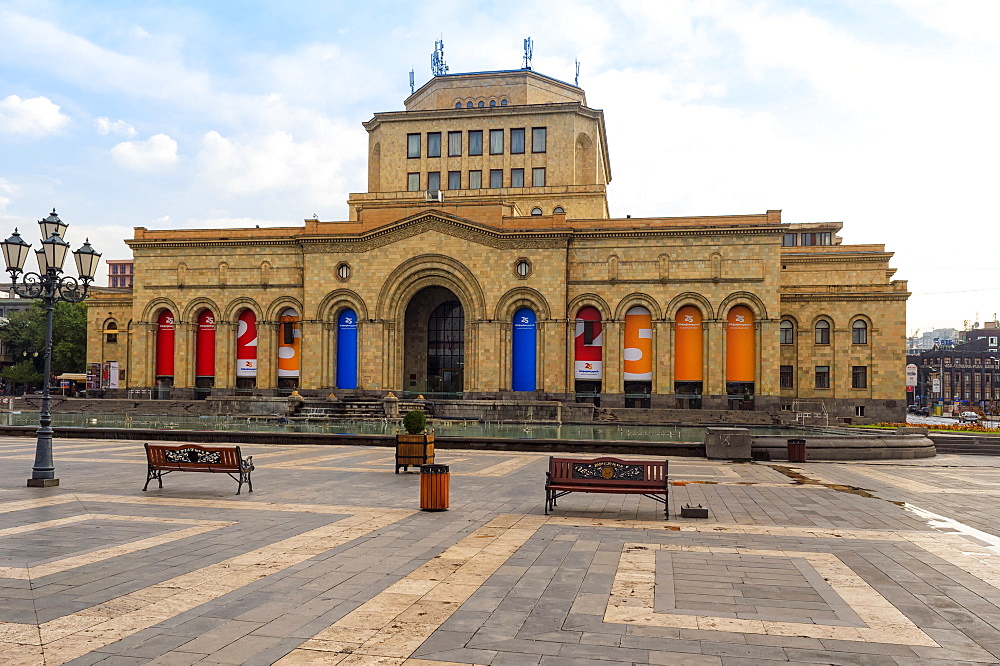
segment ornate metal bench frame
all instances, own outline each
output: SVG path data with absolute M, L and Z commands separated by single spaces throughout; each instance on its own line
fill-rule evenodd
M 163 487 L 162 476 L 174 471 L 191 472 L 225 473 L 238 482 L 238 490 L 236 494 L 240 495 L 244 482 L 249 486 L 249 492 L 253 492 L 251 473 L 254 469 L 252 456 L 243 459 L 240 447 L 214 447 L 191 444 L 172 446 L 145 443 L 145 447 L 148 465 L 146 482 L 142 490 L 146 491 L 151 480 L 158 480 L 159 488 Z
M 639 494 L 664 504 L 664 519 L 669 518 L 668 489 L 668 461 L 623 460 L 611 457 L 604 457 L 591 459 L 550 457 L 545 487 L 546 493 L 545 515 L 557 505 L 557 499 L 572 492 L 593 492 L 619 494 Z

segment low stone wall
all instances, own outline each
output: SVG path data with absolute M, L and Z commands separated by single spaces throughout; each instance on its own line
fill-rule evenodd
M 780 421 L 767 412 L 757 411 L 748 411 L 672 409 L 597 408 L 596 420 L 600 422 L 617 422 L 637 424 L 670 425 L 695 425 L 699 426 L 720 425 L 771 425 L 780 423 Z
M 303 445 L 339 445 L 395 447 L 395 435 L 375 435 L 275 432 L 248 432 L 165 429 L 143 429 L 55 427 L 53 436 L 57 439 L 107 439 L 141 441 L 159 441 L 207 443 Z M 435 449 L 461 449 L 557 453 L 614 454 L 640 454 L 644 455 L 704 457 L 704 446 L 698 442 L 663 442 L 542 439 L 508 439 L 454 436 L 436 436 Z M 0 426 L 0 437 L 35 437 L 36 426 Z
M 285 397 L 249 396 L 210 396 L 204 401 L 208 410 L 206 414 L 219 415 L 266 416 L 286 416 L 303 401 Z
M 536 401 L 482 400 L 433 400 L 431 410 L 435 418 L 478 420 L 490 422 L 548 422 L 559 423 L 563 422 L 563 404 L 559 402 Z
M 855 460 L 908 459 L 931 457 L 936 455 L 935 443 L 926 435 L 867 434 L 859 436 L 841 436 L 825 434 L 809 435 L 796 434 L 795 437 L 806 440 L 807 461 L 830 460 Z M 755 460 L 770 460 L 774 461 L 787 460 L 787 441 L 790 437 L 766 436 L 752 436 L 753 456 Z
M 115 399 L 106 398 L 100 399 L 67 398 L 60 396 L 51 396 L 51 409 L 52 413 L 119 414 L 170 415 L 206 416 L 214 414 L 207 401 L 197 400 L 192 401 Z M 13 410 L 25 412 L 36 412 L 41 410 L 41 396 L 32 395 L 19 397 L 14 401 Z

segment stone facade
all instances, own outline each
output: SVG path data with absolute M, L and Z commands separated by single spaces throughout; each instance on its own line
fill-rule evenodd
M 574 400 L 583 385 L 575 379 L 578 313 L 589 305 L 599 312 L 604 373 L 596 395 L 603 407 L 621 407 L 783 410 L 820 400 L 832 417 L 897 418 L 904 411 L 905 282 L 891 279 L 890 256 L 881 245 L 844 246 L 836 235 L 840 223 L 783 224 L 779 210 L 745 216 L 610 219 L 605 192 L 611 173 L 602 112 L 588 107 L 582 90 L 526 70 L 435 77 L 406 101 L 406 111 L 376 114 L 369 122 L 369 192 L 350 195 L 347 221 L 306 220 L 302 227 L 212 230 L 134 230 L 134 291 L 90 300 L 89 362 L 120 361 L 128 388 L 168 387 L 172 398 L 195 396 L 198 320 L 207 308 L 214 321 L 214 375 L 201 378 L 202 392 L 270 395 L 296 389 L 305 395 L 460 392 L 467 397 Z M 679 400 L 674 379 L 678 310 L 691 305 L 701 313 L 701 378 L 696 400 Z M 625 316 L 633 307 L 648 312 L 653 363 L 650 378 L 625 386 L 626 332 Z M 524 307 L 535 313 L 532 392 L 513 392 L 513 315 Z M 727 355 L 732 353 L 729 317 L 738 305 L 750 314 L 750 381 L 727 382 Z M 357 317 L 357 387 L 344 389 L 338 370 L 338 318 L 347 308 Z M 257 317 L 256 379 L 237 383 L 236 341 L 239 318 L 247 308 Z M 291 330 L 278 319 L 290 309 L 299 317 L 300 371 L 295 381 L 278 381 L 278 349 Z M 157 335 L 164 309 L 174 318 L 173 375 L 157 378 Z M 828 244 L 788 246 L 789 233 L 824 239 Z M 816 366 L 829 367 L 829 388 L 816 388 Z M 490 155 L 490 130 L 502 130 L 503 149 Z M 829 341 L 815 343 L 817 320 L 829 323 Z M 482 131 L 482 155 L 469 155 L 473 134 Z M 442 190 L 426 191 L 430 173 L 440 173 Z M 107 331 L 111 323 L 128 333 L 108 344 Z M 793 366 L 791 387 L 783 388 L 782 366 Z M 544 185 L 531 186 L 533 169 L 544 169 Z M 489 187 L 489 171 L 501 172 L 502 187 Z M 483 187 L 469 188 L 474 171 L 482 172 Z M 419 136 L 419 156 L 406 157 L 416 141 L 407 135 Z M 853 338 L 858 321 L 865 323 L 864 340 Z M 792 323 L 792 338 L 779 331 L 784 319 Z M 865 368 L 864 388 L 857 388 L 857 368 Z

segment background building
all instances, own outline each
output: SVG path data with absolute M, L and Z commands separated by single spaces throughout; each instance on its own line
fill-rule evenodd
M 108 286 L 114 288 L 131 288 L 133 283 L 134 269 L 134 263 L 132 259 L 124 260 L 114 260 L 108 259 L 106 261 L 108 268 Z
M 407 99 L 404 111 L 378 113 L 364 124 L 369 134 L 368 192 L 350 195 L 347 221 L 306 220 L 304 226 L 259 229 L 157 230 L 138 228 L 129 244 L 135 256 L 134 290 L 129 294 L 108 294 L 90 300 L 92 365 L 114 360 L 127 370 L 121 384 L 180 399 L 238 393 L 272 395 L 297 390 L 304 395 L 371 393 L 590 401 L 612 407 L 787 410 L 800 401 L 820 402 L 833 416 L 899 420 L 904 410 L 905 281 L 895 280 L 884 245 L 843 245 L 839 223 L 782 224 L 780 212 L 710 217 L 610 218 L 605 194 L 612 172 L 602 111 L 588 107 L 582 89 L 526 69 L 436 76 Z M 130 331 L 110 343 L 108 330 Z

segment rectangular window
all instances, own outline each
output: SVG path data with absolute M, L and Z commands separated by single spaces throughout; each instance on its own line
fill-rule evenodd
M 511 187 L 516 188 L 524 187 L 524 169 L 522 168 L 511 169 Z
M 794 388 L 794 367 L 790 365 L 782 365 L 780 368 L 780 373 L 779 378 L 780 388 L 788 389 Z
M 832 236 L 830 232 L 816 232 L 814 233 L 805 233 L 801 234 L 801 245 L 806 246 L 827 245 L 831 245 Z
M 511 154 L 523 154 L 525 151 L 525 128 L 516 128 L 510 130 Z
M 441 132 L 431 132 L 427 134 L 427 157 L 441 157 Z
M 462 156 L 462 131 L 450 131 L 448 134 L 448 156 Z
M 413 191 L 420 191 L 420 174 L 412 172 L 407 174 L 407 190 L 412 192 Z
M 483 130 L 470 130 L 468 138 L 469 142 L 469 155 L 472 156 L 483 155 Z
M 783 235 L 782 246 L 793 247 L 797 245 L 797 233 L 787 233 Z
M 470 170 L 469 173 L 469 189 L 482 189 L 482 170 Z
M 429 172 L 427 179 L 427 190 L 433 191 L 440 190 L 441 188 L 440 172 L 434 171 L 436 172 Z
M 815 388 L 820 389 L 830 389 L 830 371 L 829 366 L 815 366 Z
M 532 153 L 546 153 L 546 127 L 537 127 L 532 129 Z
M 499 188 L 503 187 L 503 171 L 499 169 L 490 169 L 490 179 L 489 188 Z
M 490 154 L 503 154 L 504 150 L 504 130 L 500 129 L 494 129 L 489 132 L 490 142 Z
M 421 158 L 421 134 L 407 134 L 407 158 Z
M 456 190 L 461 189 L 461 171 L 449 171 L 448 176 L 448 190 Z
M 532 187 L 544 187 L 546 183 L 545 172 L 545 167 L 539 168 L 532 168 Z
M 865 406 L 856 406 L 855 409 L 855 416 L 858 417 L 864 417 L 865 415 Z
M 852 366 L 852 388 L 857 389 L 866 389 L 868 382 L 867 366 Z

